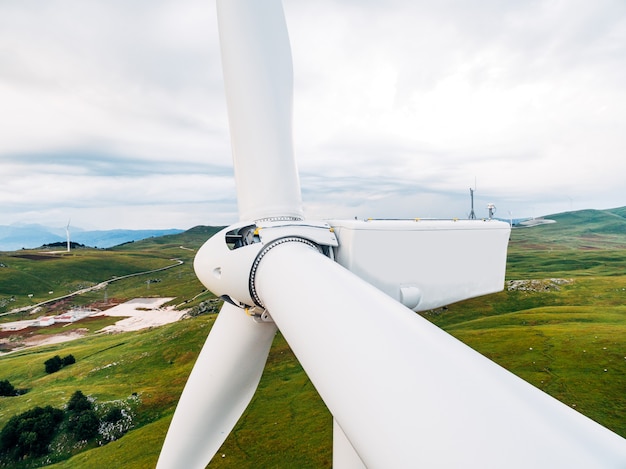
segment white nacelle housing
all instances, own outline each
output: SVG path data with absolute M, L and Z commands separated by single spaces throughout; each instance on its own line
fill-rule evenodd
M 333 220 L 328 223 L 333 227 L 339 243 L 335 251 L 335 258 L 338 263 L 414 311 L 425 311 L 469 298 L 503 290 L 510 227 L 507 223 L 491 220 L 418 220 Z
M 218 296 L 224 296 L 240 307 L 252 307 L 260 304 L 254 297 L 254 264 L 259 261 L 262 251 L 278 240 L 292 237 L 307 240 L 319 247 L 334 248 L 334 258 L 341 265 L 414 311 L 424 311 L 465 299 L 503 290 L 507 248 L 510 231 L 509 224 L 492 220 L 335 220 L 327 223 L 297 221 L 283 222 L 241 223 L 227 228 L 214 236 L 200 249 L 194 262 L 196 273 L 203 284 Z

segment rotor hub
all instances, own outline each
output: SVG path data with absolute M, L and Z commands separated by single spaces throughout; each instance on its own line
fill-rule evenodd
M 226 301 L 245 310 L 250 316 L 261 321 L 272 321 L 256 289 L 255 282 L 258 269 L 265 255 L 272 249 L 284 243 L 293 242 L 303 243 L 329 257 L 333 257 L 333 247 L 338 247 L 338 241 L 332 228 L 328 224 L 321 222 L 307 222 L 293 219 L 281 220 L 273 220 L 252 222 L 244 222 L 227 227 L 210 238 L 199 250 L 194 261 L 194 268 L 199 279 L 209 290 Z

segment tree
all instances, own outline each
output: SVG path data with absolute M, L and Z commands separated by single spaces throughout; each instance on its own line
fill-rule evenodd
M 44 362 L 45 368 L 46 373 L 53 373 L 58 371 L 62 368 L 63 364 L 63 362 L 60 356 L 58 355 L 57 355 L 49 359 Z
M 80 390 L 76 390 L 71 397 L 67 404 L 66 409 L 69 413 L 78 413 L 87 410 L 92 410 L 93 406 L 91 402 Z
M 102 419 L 103 422 L 110 423 L 115 423 L 123 419 L 124 417 L 123 413 L 119 407 L 111 407 L 106 413 Z
M 55 356 L 49 359 L 44 362 L 46 371 L 48 374 L 53 373 L 59 371 L 62 367 L 70 365 L 75 363 L 76 361 L 73 355 L 70 354 L 62 358 L 58 355 Z
M 50 406 L 43 407 L 37 407 L 11 418 L 4 427 L 0 433 L 0 453 L 4 453 L 11 459 L 16 461 L 26 457 L 34 457 L 43 455 L 48 452 L 48 446 L 54 437 L 60 424 L 63 419 L 64 413 L 59 409 L 54 408 Z
M 89 440 L 97 435 L 100 422 L 93 408 L 92 402 L 79 390 L 73 394 L 68 402 L 66 409 L 68 416 L 68 431 L 73 434 L 77 440 Z
M 70 354 L 62 358 L 62 364 L 63 366 L 67 366 L 75 363 L 76 361 L 73 355 Z
M 15 396 L 19 393 L 17 391 L 11 383 L 7 380 L 4 380 L 0 381 L 0 396 Z
M 68 429 L 74 436 L 78 440 L 89 440 L 93 438 L 97 435 L 100 423 L 100 422 L 96 414 L 93 410 L 86 410 L 70 416 L 68 423 Z

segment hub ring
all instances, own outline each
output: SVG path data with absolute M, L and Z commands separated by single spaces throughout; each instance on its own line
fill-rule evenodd
M 274 240 L 263 247 L 256 256 L 251 268 L 249 278 L 249 293 L 255 304 L 260 307 L 266 309 L 259 297 L 255 285 L 255 279 L 259 264 L 263 258 L 270 250 L 279 245 L 289 242 L 299 242 L 307 245 L 320 252 L 322 251 L 319 246 L 309 240 L 300 237 L 293 236 L 285 237 Z

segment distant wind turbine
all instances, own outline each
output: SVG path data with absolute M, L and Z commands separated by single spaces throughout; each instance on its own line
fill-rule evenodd
M 70 242 L 70 233 L 69 228 L 71 220 L 70 218 L 66 227 L 66 238 L 67 248 L 67 252 L 70 252 L 71 243 Z

